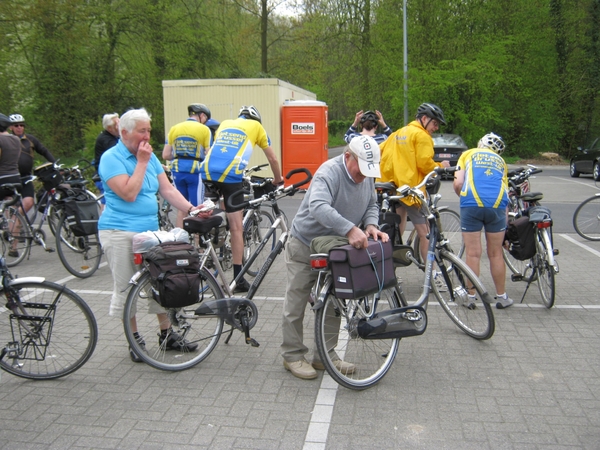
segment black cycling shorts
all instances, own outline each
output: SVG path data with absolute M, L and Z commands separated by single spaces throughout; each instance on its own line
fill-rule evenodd
M 229 213 L 240 211 L 244 207 L 233 208 L 228 207 L 228 200 L 234 193 L 243 189 L 243 182 L 235 183 L 226 183 L 215 181 L 210 181 L 205 184 L 212 184 L 223 197 L 224 203 L 225 211 Z M 234 205 L 242 203 L 244 201 L 243 194 L 239 194 L 231 200 Z

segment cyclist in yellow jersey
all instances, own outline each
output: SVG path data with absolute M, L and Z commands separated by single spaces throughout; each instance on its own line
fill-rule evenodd
M 211 117 L 211 113 L 207 106 L 203 104 L 195 103 L 188 106 L 189 119 L 171 127 L 162 154 L 164 160 L 172 161 L 171 168 L 174 184 L 187 200 L 194 205 L 201 204 L 204 200 L 204 187 L 198 176 L 200 164 L 204 159 L 212 138 L 210 130 L 204 123 Z M 186 211 L 178 211 L 176 226 L 182 227 Z
M 449 167 L 449 161 L 434 162 L 434 149 L 431 134 L 437 131 L 441 125 L 446 124 L 442 110 L 438 106 L 428 103 L 422 103 L 417 110 L 416 119 L 404 127 L 394 132 L 380 145 L 381 151 L 381 177 L 378 181 L 386 182 L 392 181 L 399 187 L 404 185 L 415 186 L 422 182 L 426 175 L 437 167 Z M 427 253 L 428 243 L 427 235 L 428 231 L 427 220 L 419 210 L 419 206 L 412 197 L 403 199 L 399 212 L 401 217 L 400 232 L 404 233 L 407 215 L 411 220 L 420 238 L 420 251 L 424 260 Z
M 235 279 L 241 270 L 244 246 L 243 242 L 242 211 L 231 209 L 227 206 L 227 201 L 231 194 L 242 189 L 243 173 L 249 162 L 254 146 L 258 146 L 264 151 L 273 172 L 275 184 L 283 183 L 280 166 L 264 127 L 262 126 L 260 112 L 253 106 L 242 106 L 237 119 L 222 121 L 216 133 L 214 142 L 208 154 L 200 167 L 200 174 L 203 181 L 212 181 L 224 199 L 228 222 L 230 227 L 234 275 Z M 250 284 L 243 277 L 235 288 L 234 292 L 247 292 Z M 233 204 L 242 203 L 242 199 L 237 201 L 233 200 Z
M 481 230 L 485 229 L 486 244 L 492 278 L 496 289 L 497 309 L 510 307 L 514 302 L 505 293 L 505 282 L 506 272 L 502 249 L 507 221 L 508 188 L 507 175 L 508 169 L 501 155 L 505 148 L 502 138 L 490 132 L 481 138 L 476 149 L 472 149 L 462 154 L 458 162 L 453 187 L 460 199 L 461 226 L 466 256 L 466 264 L 479 276 L 482 250 L 481 237 Z M 475 296 L 469 293 L 470 301 L 463 305 L 469 308 L 475 308 Z

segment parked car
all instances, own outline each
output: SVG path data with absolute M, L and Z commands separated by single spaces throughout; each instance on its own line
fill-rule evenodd
M 434 143 L 434 159 L 436 162 L 440 162 L 444 160 L 448 160 L 451 166 L 456 166 L 457 163 L 462 153 L 468 149 L 467 145 L 459 135 L 451 134 L 442 134 L 434 133 L 432 136 Z
M 600 181 L 600 137 L 598 137 L 586 148 L 578 147 L 578 153 L 570 160 L 570 177 L 579 177 L 580 174 L 592 174 L 595 181 Z

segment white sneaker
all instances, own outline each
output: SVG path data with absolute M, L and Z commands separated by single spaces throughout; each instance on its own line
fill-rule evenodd
M 311 364 L 309 364 L 304 358 L 300 360 L 292 362 L 288 362 L 284 360 L 283 364 L 285 368 L 289 371 L 295 376 L 299 378 L 308 380 L 313 379 L 317 377 L 317 373 Z
M 507 298 L 499 297 L 498 296 L 494 298 L 499 301 L 496 304 L 496 308 L 499 309 L 504 309 L 509 307 L 513 305 L 514 301 L 507 296 L 505 297 Z

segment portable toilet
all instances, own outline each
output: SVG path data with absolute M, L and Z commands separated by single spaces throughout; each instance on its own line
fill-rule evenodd
M 307 168 L 313 175 L 321 164 L 328 160 L 328 109 L 325 102 L 314 100 L 285 100 L 281 108 L 282 165 L 284 177 L 291 170 L 299 168 Z M 290 181 L 295 182 L 302 180 L 302 175 L 295 175 Z

